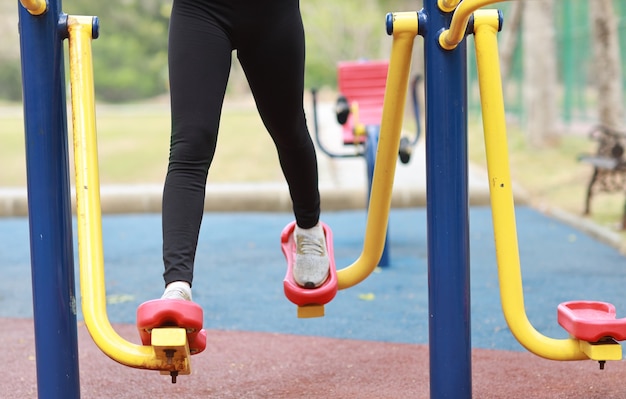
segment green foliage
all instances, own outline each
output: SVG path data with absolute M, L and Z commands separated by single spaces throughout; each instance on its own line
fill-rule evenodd
M 12 101 L 20 101 L 22 98 L 21 73 L 19 60 L 0 60 L 0 99 Z
M 97 99 L 108 102 L 125 102 L 153 97 L 167 92 L 167 36 L 170 1 L 160 0 L 113 0 L 106 2 L 95 2 L 91 0 L 65 0 L 64 9 L 68 14 L 97 15 L 100 21 L 100 37 L 93 42 L 93 56 L 95 88 Z
M 149 54 L 139 41 L 133 40 L 128 41 L 120 35 L 113 35 L 94 45 L 94 77 L 98 99 L 114 102 L 120 102 L 151 97 L 164 93 L 166 89 L 166 69 L 167 55 L 163 50 Z M 136 54 L 143 54 L 145 57 L 138 58 Z
M 305 26 L 307 45 L 306 82 L 307 87 L 336 86 L 336 66 L 339 61 L 361 59 L 378 59 L 389 55 L 384 51 L 384 42 L 392 40 L 385 34 L 385 13 L 381 8 L 379 2 L 374 0 L 346 0 L 339 2 L 332 0 L 315 0 L 300 3 Z
M 104 1 L 82 0 L 63 0 L 63 10 L 66 14 L 99 16 L 100 24 L 100 36 L 92 45 L 96 99 L 105 102 L 128 102 L 149 98 L 166 93 L 168 89 L 167 68 L 167 35 L 171 5 L 171 0 L 114 0 Z M 406 11 L 421 2 L 402 0 L 309 0 L 300 2 L 305 26 L 307 46 L 306 87 L 336 86 L 336 67 L 338 60 L 377 59 L 388 57 L 391 40 L 385 33 L 385 14 L 392 10 Z M 0 55 L 0 99 L 21 100 L 20 68 L 18 59 L 5 62 L 1 53 Z M 243 79 L 243 75 L 232 74 L 231 79 Z

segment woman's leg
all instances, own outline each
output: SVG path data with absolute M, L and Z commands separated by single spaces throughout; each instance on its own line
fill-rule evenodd
M 265 14 L 257 20 L 263 25 L 254 27 L 255 32 L 248 31 L 246 37 L 237 36 L 238 57 L 246 74 L 262 119 L 276 145 L 282 170 L 288 184 L 297 225 L 295 230 L 296 254 L 293 275 L 298 284 L 307 288 L 315 288 L 325 281 L 329 272 L 329 262 L 323 228 L 318 224 L 320 215 L 320 196 L 318 188 L 318 173 L 315 149 L 308 130 L 303 105 L 305 47 L 304 40 L 304 31 L 297 1 L 276 1 L 270 6 L 264 3 Z
M 231 63 L 232 46 L 226 34 L 208 10 L 201 8 L 203 2 L 176 0 L 173 5 L 169 37 L 169 62 L 172 128 L 169 163 L 164 187 L 162 212 L 164 277 L 166 285 L 177 280 L 192 283 L 194 262 L 199 231 L 203 213 L 207 173 L 215 151 L 220 115 Z
M 238 32 L 237 39 L 238 56 L 246 75 L 262 119 L 276 145 L 281 167 L 289 187 L 295 216 L 299 227 L 310 228 L 317 224 L 320 216 L 320 197 L 318 189 L 318 173 L 315 149 L 308 130 L 303 105 L 305 48 L 304 43 L 304 33 L 297 0 L 281 1 L 277 0 L 273 5 L 264 5 L 265 14 L 258 18 L 259 25 L 243 32 Z

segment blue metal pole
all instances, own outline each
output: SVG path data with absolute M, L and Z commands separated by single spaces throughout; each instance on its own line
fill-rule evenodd
M 376 154 L 379 140 L 380 130 L 380 125 L 368 125 L 366 128 L 367 138 L 365 146 L 366 146 L 364 155 L 366 163 L 368 183 L 368 188 L 367 203 L 369 207 L 369 201 L 372 185 L 376 158 Z M 383 252 L 379 261 L 378 266 L 382 267 L 386 267 L 390 265 L 389 236 L 389 228 L 387 228 L 385 239 L 385 243 L 383 248 Z
M 467 136 L 467 53 L 465 40 L 452 51 L 442 49 L 437 41 L 442 29 L 449 27 L 451 14 L 440 11 L 435 0 L 425 0 L 420 21 L 427 21 L 427 26 L 420 30 L 424 38 L 427 115 L 426 113 L 426 127 L 427 209 L 429 307 L 430 379 L 431 398 L 450 398 L 459 399 L 472 397 L 471 374 L 470 294 L 469 269 L 469 222 Z
M 61 14 L 61 0 L 48 0 L 48 11 L 40 16 L 33 16 L 18 2 L 23 92 L 30 243 L 38 393 L 38 398 L 80 398 L 77 334 L 75 285 L 73 265 L 72 220 L 68 166 L 67 130 L 63 42 L 58 27 Z

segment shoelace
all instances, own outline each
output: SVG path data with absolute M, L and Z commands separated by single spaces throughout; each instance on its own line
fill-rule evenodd
M 176 288 L 172 288 L 171 290 L 170 288 L 162 298 L 163 299 L 181 299 L 181 298 L 188 301 L 192 299 L 187 295 L 187 293 L 186 292 L 180 289 Z
M 325 249 L 322 243 L 322 239 L 317 239 L 307 236 L 303 235 L 301 236 L 297 236 L 297 243 L 298 253 L 306 255 L 310 255 L 325 256 Z

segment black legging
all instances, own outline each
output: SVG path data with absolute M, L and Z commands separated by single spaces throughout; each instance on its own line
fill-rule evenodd
M 204 204 L 207 174 L 215 152 L 220 116 L 231 65 L 232 50 L 236 50 L 256 102 L 259 113 L 276 146 L 281 167 L 289 187 L 295 218 L 300 227 L 309 228 L 317 224 L 320 213 L 320 202 L 316 154 L 307 127 L 302 103 L 304 79 L 304 33 L 298 0 L 174 0 L 170 23 L 169 40 L 169 63 L 172 127 L 169 163 L 164 189 L 162 210 L 164 275 L 165 284 L 178 280 L 192 282 L 194 261 Z M 251 167 L 242 163 L 241 168 Z

